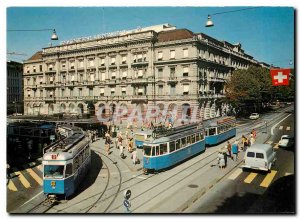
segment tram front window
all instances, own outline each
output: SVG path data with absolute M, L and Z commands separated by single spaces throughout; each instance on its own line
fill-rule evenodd
M 65 165 L 44 165 L 44 177 L 49 178 L 63 178 L 64 166 Z
M 214 135 L 216 135 L 216 128 L 210 128 L 209 131 L 209 136 Z
M 151 156 L 151 147 L 149 146 L 145 146 L 143 147 L 144 153 L 144 155 L 147 156 Z

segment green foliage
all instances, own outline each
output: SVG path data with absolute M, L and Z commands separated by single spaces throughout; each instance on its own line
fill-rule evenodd
M 269 74 L 269 70 L 261 67 L 250 66 L 247 70 L 235 70 L 232 74 L 231 78 L 227 81 L 225 85 L 226 94 L 228 101 L 237 106 L 246 101 L 256 102 L 257 101 L 261 101 L 268 98 L 268 94 L 269 94 L 272 88 L 270 75 Z

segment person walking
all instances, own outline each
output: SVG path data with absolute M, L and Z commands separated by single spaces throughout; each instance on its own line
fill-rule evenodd
M 248 146 L 248 140 L 243 134 L 242 139 L 243 151 L 245 152 Z
M 110 151 L 111 138 L 108 132 L 106 132 L 105 137 L 105 147 L 107 154 L 108 156 Z
M 227 147 L 228 155 L 233 161 L 233 157 L 231 152 L 232 148 L 231 144 L 228 140 L 227 143 Z
M 133 164 L 136 165 L 137 159 L 137 151 L 138 150 L 134 149 L 131 156 Z
M 220 150 L 218 154 L 218 160 L 219 168 L 223 169 L 224 167 L 225 169 L 225 158 L 223 152 Z
M 234 155 L 235 159 L 236 162 L 238 159 L 238 143 L 236 140 L 232 146 L 232 154 Z
M 256 139 L 256 136 L 257 134 L 255 129 L 253 129 L 251 133 L 252 134 L 254 139 Z
M 121 131 L 120 131 L 117 138 L 118 140 L 118 148 L 121 147 L 122 147 L 123 138 L 122 133 Z
M 254 136 L 255 135 L 251 134 L 250 141 L 250 145 L 252 146 L 254 144 L 255 140 Z

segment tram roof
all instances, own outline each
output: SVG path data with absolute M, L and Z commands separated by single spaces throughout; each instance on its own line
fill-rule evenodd
M 203 121 L 204 126 L 205 128 L 208 127 L 221 126 L 219 125 L 231 123 L 235 121 L 236 121 L 235 117 L 231 117 L 228 116 L 224 117 L 219 117 Z

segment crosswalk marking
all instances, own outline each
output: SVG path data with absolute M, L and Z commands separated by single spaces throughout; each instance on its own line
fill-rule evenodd
M 267 174 L 267 175 L 264 179 L 260 185 L 260 186 L 264 187 L 268 187 L 272 181 L 275 176 L 277 172 L 278 171 L 272 170 L 271 171 L 271 172 Z
M 40 165 L 36 167 L 41 171 L 42 171 L 42 167 L 44 166 Z
M 274 142 L 272 141 L 269 141 L 265 143 L 269 144 L 272 144 Z
M 39 185 L 43 185 L 43 180 L 31 169 L 26 169 L 27 172 L 31 175 L 34 180 L 35 178 L 35 180 Z
M 26 188 L 30 188 L 31 186 L 27 179 L 26 179 L 22 173 L 15 168 L 13 168 L 14 171 L 16 175 L 18 175 L 19 178 L 21 182 L 24 186 Z
M 283 128 L 283 126 L 281 126 L 280 125 L 279 130 L 282 130 Z
M 257 175 L 257 173 L 250 173 L 244 181 L 244 182 L 249 184 L 250 183 L 252 182 Z
M 233 180 L 235 180 L 243 171 L 243 170 L 239 168 L 240 169 L 238 169 L 228 177 L 228 179 Z
M 286 129 L 288 132 L 290 129 L 289 125 Z
M 12 191 L 18 191 L 16 187 L 12 181 L 13 180 L 9 180 L 8 189 Z
M 274 149 L 278 149 L 279 147 L 279 143 L 277 143 L 274 147 Z
M 288 176 L 294 174 L 292 173 L 286 172 L 284 176 Z

